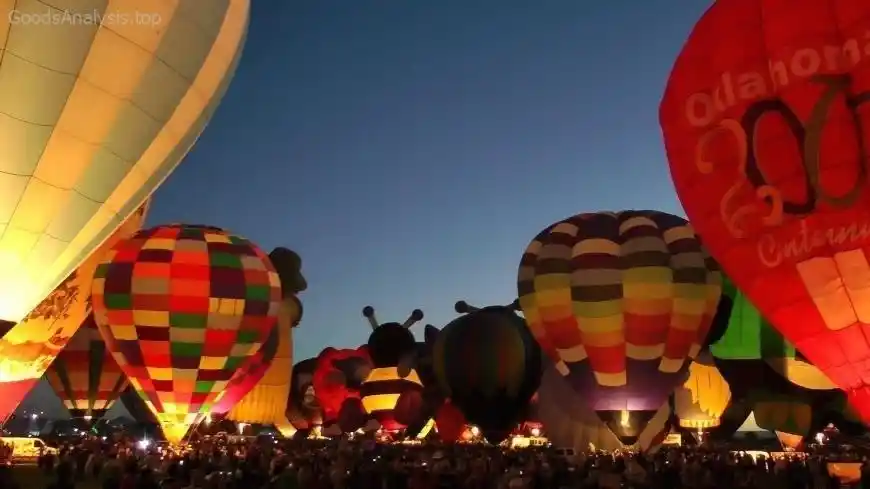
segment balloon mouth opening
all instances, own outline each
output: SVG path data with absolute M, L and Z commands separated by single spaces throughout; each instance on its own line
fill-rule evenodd
M 639 437 L 649 422 L 656 414 L 658 410 L 597 410 L 596 413 L 601 421 L 610 429 L 620 442 L 626 445 L 632 445 L 637 443 Z

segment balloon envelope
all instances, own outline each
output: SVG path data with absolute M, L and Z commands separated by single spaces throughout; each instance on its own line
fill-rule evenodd
M 490 443 L 496 444 L 503 440 L 499 437 L 509 433 L 520 420 L 520 416 L 538 387 L 542 370 L 542 353 L 522 318 L 506 307 L 488 307 L 461 316 L 447 324 L 440 332 L 434 346 L 433 359 L 434 372 L 445 395 L 461 410 L 469 423 L 479 426 Z
M 729 385 L 719 372 L 708 353 L 703 353 L 689 365 L 689 375 L 687 381 L 676 389 L 674 393 L 674 409 L 681 427 L 696 429 L 708 429 L 718 426 L 721 422 L 721 418 L 731 400 L 731 393 Z
M 293 328 L 299 321 L 301 314 L 301 301 L 295 296 L 286 297 L 285 293 L 285 299 L 281 302 L 276 329 L 275 353 L 270 361 L 264 364 L 265 370 L 253 387 L 228 414 L 228 418 L 238 422 L 272 424 L 282 422 L 286 411 L 286 401 L 290 393 L 290 386 L 293 364 Z
M 655 211 L 626 211 L 614 213 L 579 214 L 552 225 L 540 233 L 527 248 L 520 265 L 518 277 L 520 304 L 533 334 L 555 363 L 555 367 L 600 416 L 629 444 L 634 443 L 646 423 L 666 401 L 677 385 L 684 380 L 687 366 L 701 349 L 717 307 L 721 288 L 721 275 L 687 222 L 679 217 Z
M 106 347 L 92 316 L 90 313 L 85 321 L 66 346 L 58 355 L 45 374 L 47 381 L 73 418 L 86 417 L 90 419 L 100 419 L 111 407 L 128 385 L 127 379 Z
M 728 296 L 731 309 L 717 311 L 717 318 L 724 317 L 727 327 L 722 336 L 709 348 L 713 355 L 720 361 L 742 360 L 747 361 L 763 361 L 772 369 L 799 387 L 816 390 L 826 390 L 837 388 L 822 371 L 807 361 L 761 314 L 752 304 L 747 296 L 738 290 L 728 277 L 723 277 L 723 296 Z
M 6 21 L 4 30 L 3 99 L 0 103 L 0 132 L 4 141 L 0 166 L 0 320 L 18 322 L 68 276 L 135 211 L 170 174 L 202 132 L 226 90 L 240 58 L 248 20 L 249 1 L 183 2 L 66 0 L 62 2 L 6 2 L 0 13 Z M 38 23 L 37 19 L 62 15 L 59 5 L 78 22 Z
M 322 424 L 322 410 L 319 405 L 313 385 L 313 378 L 317 365 L 317 357 L 301 361 L 293 367 L 291 379 L 291 389 L 286 412 L 287 419 L 296 428 L 300 430 L 306 430 Z
M 865 332 L 870 320 L 870 296 L 866 293 L 870 272 L 866 251 L 870 245 L 870 188 L 866 163 L 870 87 L 867 33 L 870 29 L 870 3 L 798 0 L 788 2 L 788 8 L 773 8 L 764 0 L 715 1 L 695 27 L 674 65 L 660 108 L 660 121 L 675 188 L 688 217 L 725 272 L 770 322 L 837 386 L 848 392 L 866 420 L 870 422 L 870 341 Z
M 281 295 L 279 279 L 265 253 L 251 242 L 214 227 L 183 225 L 167 225 L 144 230 L 114 246 L 96 271 L 92 289 L 94 317 L 110 351 L 136 390 L 146 398 L 150 409 L 155 412 L 168 441 L 174 444 L 180 442 L 190 425 L 207 414 L 223 394 L 232 376 L 252 359 L 276 324 Z
M 236 372 L 230 380 L 223 395 L 211 409 L 210 414 L 215 415 L 225 414 L 236 406 L 263 378 L 278 350 L 279 336 L 279 329 L 277 325 L 270 332 L 266 340 L 250 362 Z M 246 419 L 239 419 L 229 418 L 239 422 L 252 423 Z
M 616 450 L 624 446 L 611 429 L 603 423 L 578 392 L 574 390 L 556 370 L 553 366 L 548 366 L 544 372 L 538 393 L 537 413 L 536 417 L 543 423 L 548 440 L 556 447 L 573 448 L 579 453 L 584 453 L 593 448 L 603 450 Z M 672 413 L 666 401 L 650 420 L 638 437 L 637 443 L 641 449 L 647 451 L 656 447 L 670 430 L 670 418 Z
M 0 420 L 5 420 L 18 406 L 25 396 L 36 384 L 56 357 L 60 353 L 84 322 L 91 310 L 88 301 L 95 270 L 106 254 L 118 241 L 127 238 L 141 229 L 147 210 L 147 204 L 133 215 L 72 274 L 20 322 L 10 329 L 0 340 Z
M 318 403 L 322 409 L 324 423 L 330 423 L 337 420 L 343 404 L 347 398 L 360 398 L 360 387 L 371 371 L 371 360 L 369 356 L 367 347 L 362 346 L 356 349 L 337 349 L 330 347 L 323 350 L 317 357 L 317 366 L 313 374 L 312 383 Z

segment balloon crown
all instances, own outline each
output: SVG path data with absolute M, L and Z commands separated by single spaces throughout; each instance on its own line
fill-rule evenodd
M 368 321 L 372 330 L 367 342 L 374 367 L 397 367 L 402 359 L 416 352 L 416 342 L 410 328 L 425 317 L 421 309 L 414 309 L 408 318 L 402 323 L 395 322 L 381 323 L 377 320 L 374 308 L 370 306 L 365 306 L 362 311 L 363 315 Z

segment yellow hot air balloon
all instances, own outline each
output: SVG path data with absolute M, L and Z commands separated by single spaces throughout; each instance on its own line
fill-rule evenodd
M 119 240 L 128 238 L 141 228 L 147 212 L 147 203 L 135 213 L 100 247 L 76 270 L 26 317 L 0 338 L 0 421 L 5 420 L 16 408 L 79 329 L 91 311 L 88 300 L 96 268 L 106 254 Z
M 270 365 L 263 377 L 252 390 L 234 407 L 227 414 L 228 419 L 241 423 L 283 424 L 286 419 L 285 413 L 290 392 L 290 383 L 293 365 L 293 352 L 292 327 L 298 320 L 298 314 L 302 309 L 296 305 L 300 303 L 294 295 L 283 301 L 279 310 L 278 321 L 279 339 L 277 352 Z
M 702 430 L 718 426 L 722 416 L 731 399 L 730 387 L 713 363 L 712 358 L 708 352 L 703 352 L 690 364 L 688 379 L 684 384 L 676 389 L 674 394 L 675 411 L 679 419 L 680 426 L 695 429 Z
M 303 305 L 297 295 L 307 289 L 307 283 L 302 272 L 302 261 L 298 254 L 286 248 L 279 247 L 270 252 L 269 257 L 280 277 L 283 298 L 278 315 L 278 344 L 277 351 L 263 377 L 250 392 L 243 397 L 227 414 L 227 418 L 242 423 L 253 423 L 274 424 L 283 435 L 289 436 L 295 431 L 286 416 L 287 406 L 290 393 L 293 365 L 293 329 L 298 326 L 303 316 Z
M 0 37 L 5 51 L 0 71 L 0 290 L 0 320 L 18 322 L 68 276 L 140 206 L 180 162 L 204 128 L 226 90 L 239 60 L 248 22 L 249 0 L 198 1 L 180 0 L 75 0 L 53 1 L 21 0 L 3 2 L 0 8 Z

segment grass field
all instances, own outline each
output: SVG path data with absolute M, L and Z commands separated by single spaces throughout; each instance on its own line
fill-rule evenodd
M 35 466 L 19 466 L 13 468 L 13 477 L 19 485 L 21 489 L 44 489 L 54 480 L 52 476 L 47 476 Z M 87 480 L 76 484 L 76 489 L 101 489 L 99 483 L 94 480 Z

